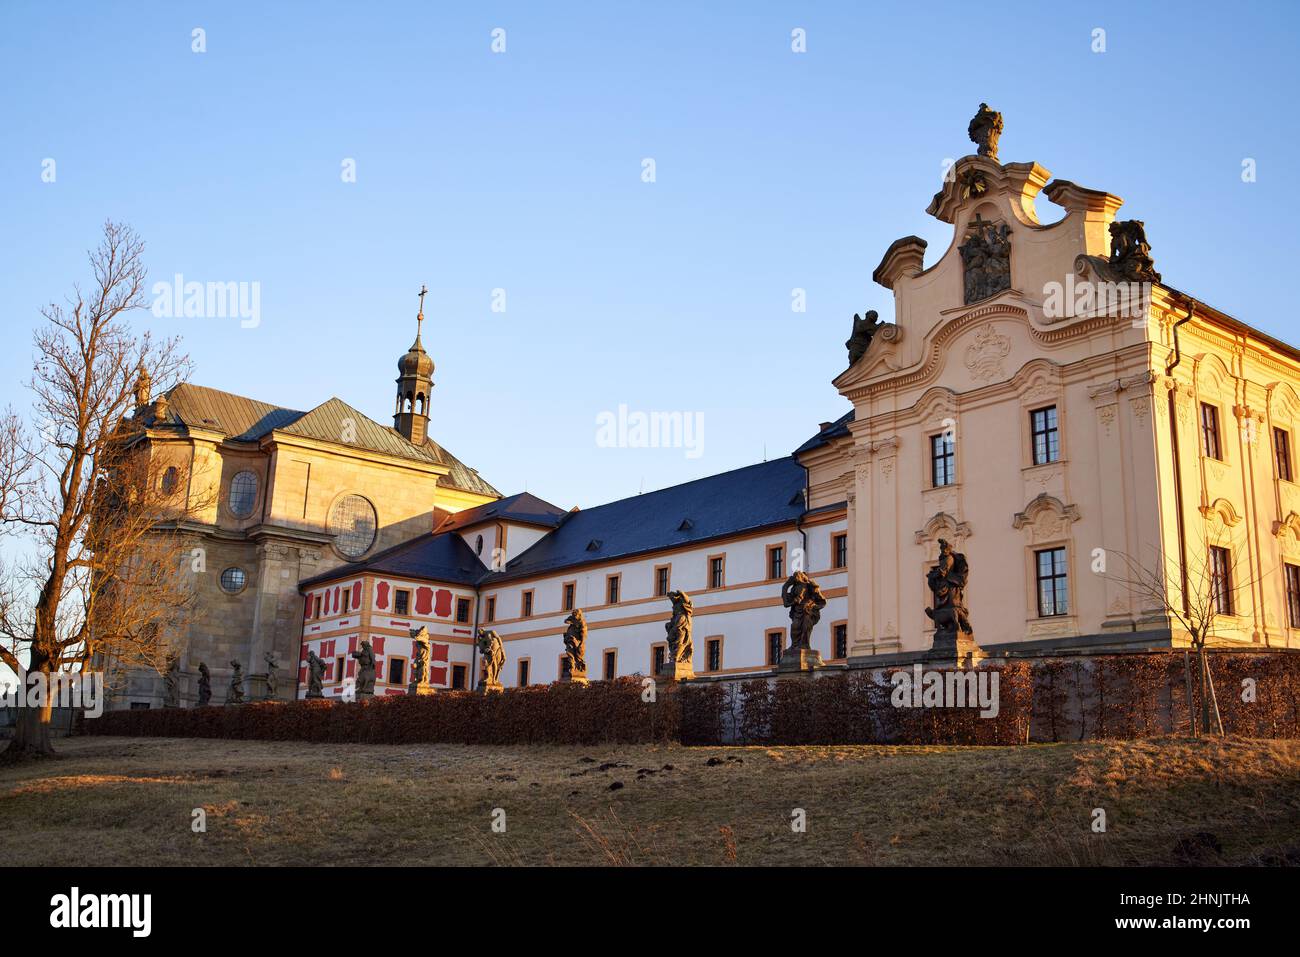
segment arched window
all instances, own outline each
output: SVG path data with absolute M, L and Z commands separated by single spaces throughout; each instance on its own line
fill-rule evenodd
M 363 555 L 374 543 L 377 530 L 377 517 L 373 505 L 364 497 L 354 494 L 348 494 L 339 499 L 332 508 L 328 523 L 328 531 L 335 536 L 335 547 L 345 558 L 356 559 Z
M 235 475 L 231 482 L 229 491 L 228 504 L 230 512 L 236 517 L 243 518 L 252 514 L 256 499 L 258 481 L 255 473 L 245 470 Z
M 176 489 L 178 482 L 178 470 L 175 466 L 166 468 L 161 480 L 161 489 L 164 494 L 170 496 Z

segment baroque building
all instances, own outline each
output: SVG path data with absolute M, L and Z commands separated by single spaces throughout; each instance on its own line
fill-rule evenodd
M 1157 273 L 1142 221 L 1118 219 L 1120 197 L 1053 177 L 1039 163 L 998 160 L 1002 116 L 982 105 L 968 132 L 977 150 L 955 163 L 926 211 L 953 230 L 948 248 L 926 265 L 927 243 L 908 235 L 887 248 L 872 279 L 894 295 L 893 322 L 855 316 L 845 369 L 827 378 L 851 407 L 783 458 L 588 509 L 566 511 L 526 493 L 504 497 L 425 435 L 433 365 L 418 340 L 401 360 L 394 428 L 379 426 L 335 399 L 305 414 L 185 385 L 142 411 L 159 451 L 210 464 L 223 497 L 200 532 L 221 565 L 244 570 L 237 588 L 208 594 L 231 614 L 195 622 L 185 663 L 239 656 L 255 677 L 263 650 L 273 647 L 298 680 L 280 683 L 280 698 L 306 694 L 308 653 L 324 660 L 324 696 L 342 695 L 363 639 L 376 653 L 376 694 L 405 693 L 416 630 L 428 628 L 432 686 L 463 689 L 477 682 L 477 629 L 492 628 L 503 640 L 505 685 L 547 682 L 561 678 L 565 619 L 575 607 L 586 612 L 589 676 L 655 675 L 664 656 L 671 590 L 685 590 L 694 600 L 694 671 L 701 678 L 771 674 L 790 638 L 781 585 L 796 568 L 817 579 L 827 602 L 811 641 L 829 668 L 894 663 L 924 657 L 935 641 L 927 576 L 946 541 L 970 566 L 964 600 L 979 648 L 991 656 L 1148 649 L 1186 644 L 1174 609 L 1204 605 L 1213 619 L 1212 642 L 1244 647 L 1300 646 L 1300 494 L 1293 448 L 1300 417 L 1300 351 L 1201 302 Z M 345 418 L 358 427 L 350 442 L 338 438 Z

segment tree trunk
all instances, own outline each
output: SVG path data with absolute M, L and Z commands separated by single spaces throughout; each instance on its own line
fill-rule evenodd
M 14 738 L 0 756 L 6 762 L 49 757 L 56 753 L 52 745 L 51 728 L 53 701 L 51 677 L 51 663 L 32 648 L 33 667 L 24 678 L 37 673 L 46 684 L 47 693 L 41 707 L 27 707 L 25 697 L 19 704 Z M 28 687 L 24 684 L 19 690 L 20 695 L 25 695 Z

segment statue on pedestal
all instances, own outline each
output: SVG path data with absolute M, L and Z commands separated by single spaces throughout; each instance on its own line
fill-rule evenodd
M 672 605 L 672 615 L 666 626 L 668 650 L 664 670 L 674 677 L 689 676 L 693 674 L 692 662 L 693 658 L 692 630 L 693 626 L 693 602 L 688 594 L 679 590 L 669 591 L 668 596 Z
M 211 682 L 211 678 L 209 670 L 205 663 L 200 662 L 198 666 L 199 675 L 198 686 L 198 695 L 197 706 L 202 707 L 209 704 L 212 696 Z
M 1111 240 L 1111 251 L 1109 261 L 1112 268 L 1125 282 L 1161 282 L 1161 275 L 1155 270 L 1150 247 L 1145 235 L 1144 222 L 1137 220 L 1111 222 L 1109 229 Z
M 311 699 L 323 698 L 322 684 L 326 663 L 313 651 L 309 651 L 308 658 L 308 686 L 306 698 Z
M 851 336 L 845 343 L 848 353 L 850 366 L 865 354 L 880 326 L 885 324 L 879 320 L 878 312 L 874 310 L 868 310 L 862 317 L 854 313 Z
M 500 690 L 502 686 L 500 680 L 500 673 L 505 661 L 504 647 L 501 638 L 495 631 L 480 628 L 478 634 L 478 646 L 482 659 L 482 676 L 479 686 L 480 691 Z
M 431 694 L 435 690 L 429 682 L 429 665 L 431 649 L 430 635 L 426 626 L 410 629 L 412 649 L 411 679 L 408 686 L 408 694 Z
M 276 673 L 278 666 L 273 652 L 268 652 L 263 656 L 267 666 L 266 683 L 266 695 L 268 699 L 275 699 L 278 685 L 278 679 Z
M 790 651 L 810 648 L 811 633 L 820 619 L 821 611 L 827 604 L 818 584 L 803 571 L 795 571 L 783 585 L 781 594 L 783 606 L 789 609 L 790 625 Z
M 585 645 L 587 634 L 587 627 L 584 614 L 581 609 L 574 609 L 565 621 L 564 643 L 566 664 L 565 672 L 571 679 L 586 678 Z
M 232 670 L 227 701 L 227 705 L 241 704 L 244 702 L 243 679 L 241 666 L 238 661 L 232 660 L 230 663 Z
M 358 650 L 351 652 L 350 656 L 358 661 L 355 688 L 356 696 L 373 696 L 376 678 L 376 658 L 369 639 L 362 639 Z
M 934 649 L 946 651 L 957 647 L 960 642 L 973 642 L 973 633 L 964 599 L 964 592 L 969 576 L 969 566 L 964 554 L 954 553 L 948 541 L 940 538 L 938 562 L 927 572 L 927 582 L 933 597 L 933 607 L 925 609 L 925 613 L 935 624 Z

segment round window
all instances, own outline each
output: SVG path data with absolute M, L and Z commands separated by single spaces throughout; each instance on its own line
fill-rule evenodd
M 352 559 L 358 558 L 370 548 L 376 538 L 377 520 L 375 509 L 368 500 L 359 495 L 350 494 L 343 497 L 334 505 L 329 518 L 328 531 L 335 536 L 335 547 L 345 557 Z
M 240 471 L 231 481 L 228 501 L 229 509 L 234 516 L 242 518 L 252 514 L 257 494 L 257 477 L 252 471 Z
M 225 569 L 221 574 L 220 579 L 221 588 L 226 592 L 232 594 L 242 591 L 246 584 L 246 574 L 243 569 L 233 566 Z

